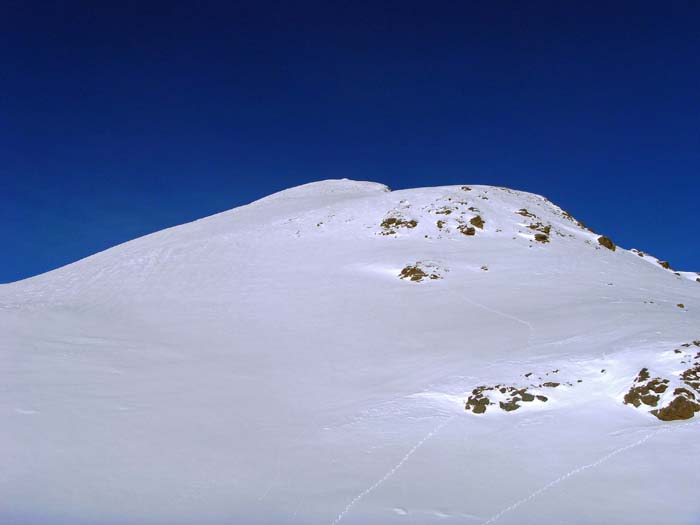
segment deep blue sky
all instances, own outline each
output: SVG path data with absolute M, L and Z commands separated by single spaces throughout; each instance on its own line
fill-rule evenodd
M 636 247 L 670 261 L 675 268 L 700 271 L 699 213 L 700 191 L 700 5 L 696 2 L 418 2 L 404 1 L 246 2 L 40 2 L 7 0 L 0 7 L 0 283 L 36 275 L 135 237 L 243 204 L 277 190 L 315 180 L 344 177 L 380 181 L 394 188 L 465 183 L 502 185 L 544 194 L 623 246 Z

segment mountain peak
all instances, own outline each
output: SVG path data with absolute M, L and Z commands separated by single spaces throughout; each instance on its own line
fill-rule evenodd
M 366 181 L 358 181 L 344 178 L 342 179 L 329 179 L 309 183 L 286 189 L 267 196 L 255 202 L 266 202 L 284 199 L 296 199 L 303 198 L 307 199 L 320 198 L 331 196 L 344 196 L 351 197 L 369 195 L 374 193 L 391 192 L 390 188 L 383 184 Z
M 115 522 L 184 523 L 402 523 L 410 513 L 420 523 L 455 521 L 494 522 L 507 510 L 560 483 L 556 500 L 522 504 L 510 523 L 560 523 L 575 515 L 588 515 L 593 522 L 677 523 L 687 520 L 697 470 L 685 458 L 700 454 L 697 426 L 667 421 L 696 417 L 700 395 L 700 285 L 695 274 L 678 273 L 654 257 L 617 246 L 541 196 L 500 187 L 461 185 L 391 191 L 377 183 L 330 179 L 290 189 L 236 209 L 137 239 L 42 276 L 0 287 L 0 364 L 5 372 L 0 408 L 7 417 L 0 438 L 5 479 L 22 480 L 8 490 L 25 523 L 46 523 L 56 508 L 76 522 L 91 522 L 99 514 Z M 629 494 L 658 494 L 659 475 L 669 489 L 663 498 L 629 498 Z M 649 473 L 657 457 L 667 458 L 666 468 Z M 595 484 L 574 476 L 590 468 Z

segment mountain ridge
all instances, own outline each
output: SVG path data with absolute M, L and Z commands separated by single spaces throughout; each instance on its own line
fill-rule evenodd
M 467 186 L 483 196 L 483 192 L 496 191 L 506 192 L 534 203 L 540 202 L 550 204 L 552 208 L 573 223 L 581 226 L 580 230 L 586 230 L 585 226 L 561 208 L 542 195 L 496 186 L 468 185 L 441 186 L 394 190 L 381 183 L 343 179 L 329 179 L 305 184 L 277 192 L 249 203 L 186 223 L 180 224 L 127 241 L 64 266 L 39 275 L 45 275 L 95 257 L 103 253 L 154 237 L 167 237 L 180 230 L 192 230 L 196 233 L 204 225 L 209 226 L 213 222 L 220 222 L 219 231 L 230 226 L 229 221 L 237 219 L 239 215 L 248 213 L 262 206 L 276 206 L 284 209 L 278 212 L 280 216 L 302 210 L 309 214 L 315 210 L 313 200 L 326 199 L 317 207 L 322 208 L 340 204 L 348 200 L 367 199 L 388 194 L 395 195 L 410 195 L 415 192 L 427 191 L 434 194 L 454 191 Z M 692 272 L 678 272 L 684 277 L 695 280 L 700 274 Z M 665 262 L 650 255 L 650 261 L 659 263 Z M 632 253 L 649 255 L 631 248 Z M 34 276 L 17 282 L 25 281 L 40 276 Z M 591 234 L 596 234 L 596 239 L 601 236 L 588 229 Z M 16 283 L 5 283 L 5 285 L 12 285 Z

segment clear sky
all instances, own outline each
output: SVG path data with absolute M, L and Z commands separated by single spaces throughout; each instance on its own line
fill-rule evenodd
M 382 182 L 394 188 L 467 183 L 501 185 L 543 194 L 625 248 L 636 247 L 670 261 L 676 269 L 700 271 L 700 3 L 688 1 L 544 2 L 281 1 L 277 2 L 7 1 L 0 8 L 0 282 L 9 282 L 41 273 L 139 236 L 243 204 L 275 191 L 315 180 L 344 177 Z

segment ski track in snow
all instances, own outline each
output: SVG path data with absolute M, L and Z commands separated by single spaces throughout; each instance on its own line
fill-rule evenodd
M 406 453 L 401 460 L 377 481 L 372 485 L 353 498 L 330 525 L 337 525 L 353 507 L 365 497 L 378 488 L 396 473 L 421 446 L 448 424 L 457 417 L 457 413 L 442 421 L 427 434 Z
M 462 300 L 490 312 L 515 321 L 526 326 L 529 329 L 528 342 L 527 346 L 529 347 L 531 338 L 534 333 L 534 329 L 531 323 L 520 318 L 495 309 L 482 304 L 467 298 L 460 296 Z
M 505 514 L 512 511 L 534 499 L 555 486 L 565 481 L 569 478 L 586 470 L 598 467 L 612 458 L 620 454 L 643 444 L 653 437 L 661 433 L 674 430 L 666 427 L 664 427 L 649 433 L 637 441 L 614 450 L 595 461 L 576 468 L 548 483 L 526 497 L 514 503 L 495 514 L 480 525 L 487 525 L 496 522 Z M 675 429 L 683 427 L 680 426 Z
M 460 299 L 472 305 L 489 312 L 522 324 L 528 328 L 528 334 L 526 346 L 526 349 L 530 347 L 532 338 L 535 330 L 531 323 L 518 317 L 493 308 L 468 298 L 454 290 L 449 290 Z

